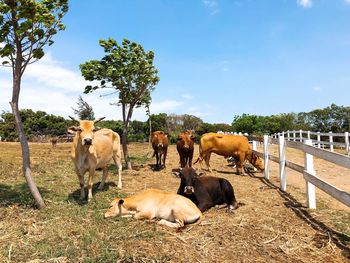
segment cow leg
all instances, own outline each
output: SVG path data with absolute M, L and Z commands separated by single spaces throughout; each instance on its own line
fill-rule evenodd
M 160 157 L 158 151 L 156 154 L 156 169 L 159 169 L 159 165 Z
M 164 151 L 163 156 L 163 167 L 166 168 L 165 159 L 166 161 L 167 151 Z
M 117 188 L 122 189 L 122 165 L 120 156 L 113 156 L 113 159 L 118 171 L 118 181 Z
M 237 164 L 237 174 L 240 175 L 240 174 L 245 175 L 245 172 L 243 168 L 244 163 L 245 159 L 245 158 L 244 154 L 243 156 L 239 156 L 239 158 Z
M 107 166 L 103 168 L 103 173 L 101 182 L 98 188 L 98 190 L 102 190 L 104 189 L 104 185 L 108 175 L 108 168 Z
M 152 212 L 148 211 L 141 211 L 136 213 L 135 212 L 134 218 L 137 219 L 153 219 L 154 216 L 153 216 Z
M 184 225 L 184 223 L 180 221 L 178 223 L 177 219 L 175 223 L 167 220 L 166 219 L 162 219 L 158 221 L 157 224 L 162 225 L 164 225 L 168 227 L 176 228 L 183 227 Z
M 211 172 L 212 171 L 209 163 L 211 155 L 211 153 L 207 153 L 205 156 L 205 161 L 208 171 Z
M 88 192 L 88 203 L 92 198 L 92 193 L 93 179 L 95 170 L 94 168 L 90 168 L 89 170 L 88 185 L 87 184 Z
M 84 179 L 84 173 L 77 168 L 75 168 L 76 172 L 77 175 L 79 180 L 80 186 L 80 198 L 78 199 L 83 200 L 85 199 Z
M 193 167 L 192 166 L 193 152 L 189 154 L 188 161 L 189 167 Z

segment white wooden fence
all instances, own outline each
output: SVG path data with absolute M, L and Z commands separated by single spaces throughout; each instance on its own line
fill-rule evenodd
M 326 133 L 306 131 L 302 130 L 296 130 L 288 131 L 290 130 L 282 132 L 271 135 L 272 138 L 278 138 L 279 135 L 283 135 L 288 141 L 298 141 L 302 142 L 307 139 L 312 141 L 312 145 L 316 146 L 319 148 L 329 148 L 332 153 L 335 147 L 344 148 L 348 156 L 350 154 L 349 141 L 349 132 L 339 133 L 334 133 L 330 132 Z
M 302 174 L 305 180 L 306 190 L 307 206 L 312 209 L 316 209 L 316 200 L 315 187 L 317 187 L 337 200 L 350 207 L 350 195 L 349 193 L 330 184 L 317 177 L 313 163 L 313 157 L 315 156 L 322 159 L 350 169 L 350 157 L 348 156 L 325 150 L 313 146 L 313 141 L 310 139 L 303 139 L 301 143 L 300 141 L 289 140 L 281 134 L 277 138 L 266 135 L 262 138 L 254 137 L 250 136 L 249 139 L 253 141 L 253 149 L 256 154 L 264 159 L 265 163 L 264 177 L 269 180 L 270 172 L 270 160 L 279 163 L 279 172 L 280 186 L 281 190 L 286 191 L 287 184 L 286 167 L 290 168 Z M 294 148 L 304 152 L 304 166 L 302 166 L 286 159 L 285 151 L 287 147 Z M 269 154 L 269 145 L 274 144 L 278 145 L 279 151 L 279 157 Z M 263 142 L 263 153 L 256 151 L 256 141 Z

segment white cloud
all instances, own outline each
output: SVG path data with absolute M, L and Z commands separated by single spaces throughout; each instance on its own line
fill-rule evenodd
M 184 94 L 183 93 L 182 98 L 190 100 L 190 99 L 194 99 L 194 96 L 189 94 Z
M 228 67 L 224 67 L 223 66 L 222 71 L 225 72 L 229 71 L 229 68 Z
M 312 0 L 297 0 L 297 4 L 302 7 L 305 8 L 310 8 L 312 5 Z
M 217 1 L 215 0 L 203 0 L 203 4 L 210 10 L 210 14 L 213 15 L 214 15 L 220 12 L 219 8 L 218 7 Z
M 313 91 L 317 92 L 321 90 L 322 89 L 318 86 L 314 86 L 313 88 L 312 86 Z

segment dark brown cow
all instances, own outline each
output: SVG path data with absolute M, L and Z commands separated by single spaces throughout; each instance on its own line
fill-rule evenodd
M 244 161 L 247 160 L 255 167 L 262 171 L 264 168 L 264 164 L 262 159 L 256 155 L 255 155 L 250 146 L 248 140 L 245 136 L 239 135 L 229 135 L 214 133 L 207 133 L 201 136 L 199 148 L 200 155 L 196 162 L 200 161 L 200 165 L 202 166 L 202 161 L 205 160 L 206 166 L 210 172 L 211 170 L 209 163 L 211 153 L 213 152 L 219 155 L 226 157 L 234 156 L 237 166 L 237 174 L 244 173 L 243 168 Z
M 192 167 L 192 163 L 194 148 L 194 138 L 192 134 L 192 131 L 186 131 L 179 134 L 177 139 L 177 143 L 176 143 L 178 154 L 179 152 L 180 162 L 181 168 L 184 168 L 186 166 Z
M 166 168 L 166 164 L 165 163 L 167 154 L 168 142 L 168 138 L 166 134 L 162 131 L 156 131 L 152 133 L 152 146 L 154 150 L 154 154 L 153 157 L 156 156 L 156 169 L 161 169 L 162 167 Z
M 185 167 L 178 172 L 174 172 L 175 175 L 180 177 L 181 181 L 177 193 L 186 197 L 193 201 L 202 212 L 207 210 L 214 206 L 227 206 L 227 211 L 230 212 L 238 207 L 238 204 L 235 197 L 233 188 L 229 181 L 225 179 L 211 176 L 200 176 L 204 173 L 197 174 L 195 170 L 189 167 Z

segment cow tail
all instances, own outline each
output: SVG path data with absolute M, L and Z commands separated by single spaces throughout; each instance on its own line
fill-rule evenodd
M 195 162 L 192 164 L 196 164 L 199 160 L 202 164 L 203 159 L 202 154 L 201 140 L 199 143 L 199 156 Z

